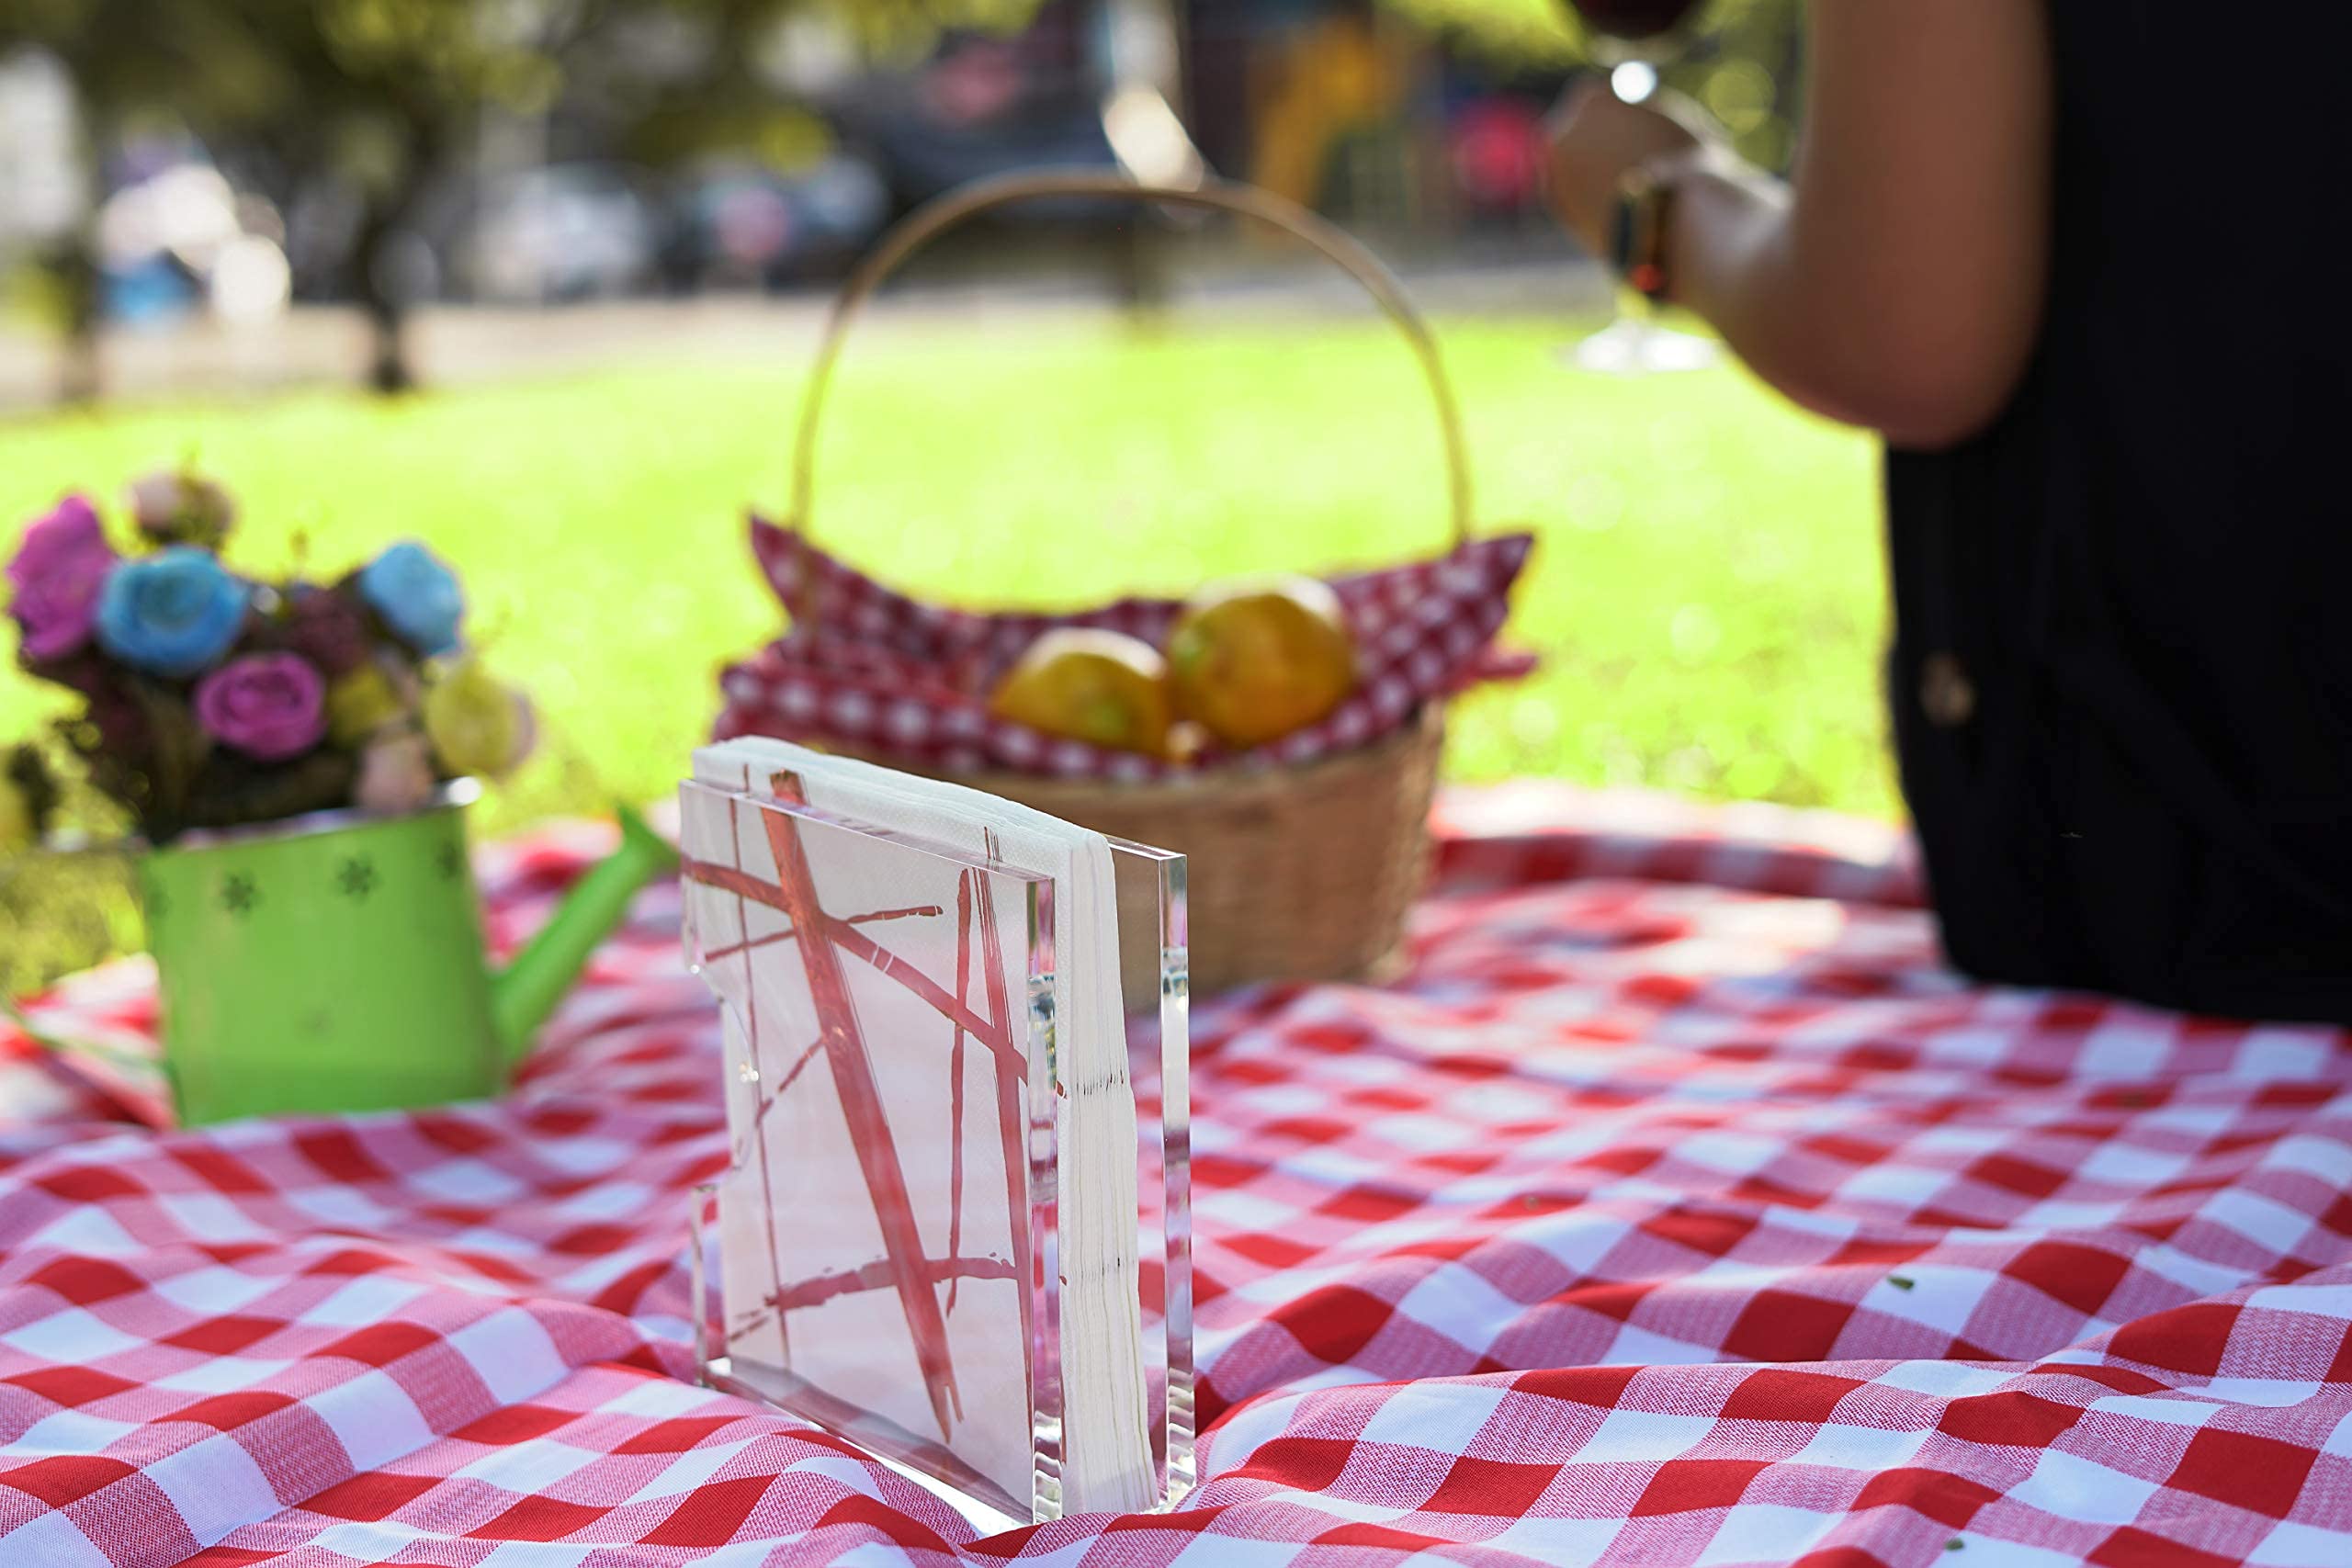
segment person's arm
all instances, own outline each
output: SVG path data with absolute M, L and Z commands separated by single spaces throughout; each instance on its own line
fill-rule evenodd
M 2048 248 L 2052 94 L 2042 0 L 1812 0 L 1808 113 L 1792 180 L 1784 186 L 1696 143 L 1668 117 L 1589 91 L 1566 107 L 1555 131 L 1553 195 L 1568 223 L 1596 245 L 1608 226 L 1617 175 L 1642 162 L 1666 172 L 1675 191 L 1667 250 L 1673 299 L 1708 319 L 1757 373 L 1795 400 L 1830 416 L 1879 430 L 1898 446 L 1939 447 L 1965 438 L 1998 414 L 2022 373 L 2039 331 Z

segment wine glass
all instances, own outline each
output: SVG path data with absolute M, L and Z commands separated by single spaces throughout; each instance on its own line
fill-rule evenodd
M 1610 68 L 1609 87 L 1623 103 L 1641 105 L 1656 96 L 1661 86 L 1661 70 L 1680 58 L 1691 45 L 1693 21 L 1706 7 L 1707 0 L 1565 0 L 1583 22 L 1594 60 Z M 1573 357 L 1579 367 L 1606 374 L 1631 376 L 1701 369 L 1714 364 L 1719 353 L 1713 340 L 1659 327 L 1651 300 L 1621 281 L 1615 290 L 1616 314 L 1611 324 L 1577 344 Z

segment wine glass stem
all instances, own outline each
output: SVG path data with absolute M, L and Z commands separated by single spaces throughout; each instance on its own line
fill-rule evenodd
M 1577 362 L 1588 368 L 1623 376 L 1642 376 L 1655 368 L 1653 342 L 1661 333 L 1654 302 L 1620 279 L 1612 292 L 1613 310 L 1611 325 L 1589 339 L 1577 354 Z M 1663 71 L 1681 58 L 1689 46 L 1687 39 L 1652 39 L 1647 49 L 1615 45 L 1612 40 L 1596 40 L 1599 62 L 1609 66 L 1608 85 L 1611 95 L 1631 107 L 1653 103 L 1663 87 Z

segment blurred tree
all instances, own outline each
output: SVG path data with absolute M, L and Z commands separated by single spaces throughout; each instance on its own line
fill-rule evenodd
M 238 147 L 272 170 L 280 194 L 329 183 L 352 194 L 357 209 L 342 284 L 372 324 L 371 385 L 391 391 L 413 382 L 403 329 L 411 299 L 393 247 L 428 186 L 473 152 L 485 112 L 532 116 L 561 102 L 591 102 L 635 155 L 660 163 L 716 146 L 772 150 L 805 142 L 814 124 L 776 84 L 792 18 L 821 12 L 846 25 L 870 56 L 914 55 L 945 25 L 1016 28 L 1036 11 L 1037 0 L 0 0 L 0 51 L 28 44 L 53 51 L 75 79 L 85 107 L 92 192 L 102 152 L 146 119 L 174 120 L 216 147 Z M 1770 166 L 1784 162 L 1792 143 L 1793 54 L 1802 0 L 1711 0 L 1699 47 L 1667 73 L 1724 122 L 1746 153 Z M 1384 0 L 1380 2 L 1474 51 L 1553 73 L 1586 59 L 1580 28 L 1564 0 Z M 72 342 L 66 391 L 83 397 L 95 390 L 99 285 L 94 221 L 54 259 Z
M 142 116 L 172 118 L 204 139 L 257 153 L 288 190 L 328 180 L 353 193 L 358 209 L 343 284 L 371 323 L 370 385 L 390 392 L 413 384 L 403 329 L 411 299 L 392 246 L 430 181 L 458 167 L 486 111 L 535 115 L 584 87 L 608 118 L 642 129 L 641 143 L 675 152 L 718 141 L 754 142 L 786 109 L 771 76 L 779 30 L 794 13 L 831 11 L 876 51 L 916 48 L 945 25 L 1015 26 L 1029 17 L 1036 0 L 8 0 L 0 9 L 0 51 L 25 44 L 51 50 L 74 75 L 85 109 L 93 178 L 101 150 Z M 95 233 L 86 231 L 59 265 L 69 284 L 79 395 L 92 391 L 98 299 Z
M 148 0 L 11 0 L 0 8 L 0 55 L 26 47 L 43 49 L 61 62 L 75 83 L 85 122 L 79 141 L 84 189 L 91 195 L 82 223 L 43 259 L 52 276 L 67 345 L 60 390 L 64 401 L 85 401 L 98 391 L 97 333 L 102 298 L 96 226 L 104 154 L 143 121 L 165 115 L 200 134 L 236 126 L 271 94 L 276 67 L 267 50 L 220 7 L 202 0 L 180 0 L 160 6 Z
M 274 171 L 287 191 L 332 181 L 352 193 L 356 213 L 342 279 L 343 290 L 361 306 L 372 329 L 368 382 L 379 390 L 401 390 L 413 381 L 402 331 L 408 300 L 390 264 L 388 243 L 430 174 L 452 152 L 469 106 L 494 91 L 517 92 L 527 80 L 527 66 L 481 28 L 469 0 L 193 0 L 234 18 L 266 51 L 272 68 L 268 92 L 257 96 L 235 131 L 238 141 Z

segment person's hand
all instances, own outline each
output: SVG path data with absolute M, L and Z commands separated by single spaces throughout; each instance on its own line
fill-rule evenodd
M 1664 94 L 1641 106 L 1623 103 L 1597 74 L 1578 81 L 1566 94 L 1547 123 L 1546 193 L 1556 215 L 1593 255 L 1606 260 L 1619 179 L 1635 165 L 1703 152 L 1698 111 Z

